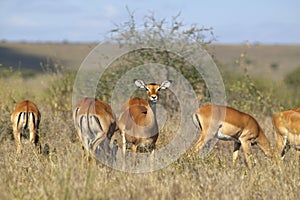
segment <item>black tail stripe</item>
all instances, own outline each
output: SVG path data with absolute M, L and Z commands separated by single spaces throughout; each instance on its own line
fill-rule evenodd
M 103 131 L 103 129 L 101 125 L 100 120 L 99 121 L 98 117 L 94 116 L 92 116 L 95 120 L 100 128 L 101 131 Z
M 23 112 L 20 112 L 18 116 L 17 125 L 17 127 L 19 127 L 20 119 Z
M 83 128 L 82 123 L 83 125 L 82 120 L 83 122 L 83 117 L 81 117 L 80 120 L 79 125 L 80 123 L 80 128 L 82 134 L 83 132 Z
M 87 113 L 87 124 L 89 132 L 90 137 L 92 138 L 92 136 L 94 140 L 94 136 L 95 137 L 93 132 L 90 126 L 90 116 L 89 115 L 91 107 L 93 103 L 92 101 L 91 101 L 88 108 Z
M 36 128 L 36 125 L 35 116 L 33 112 L 29 113 L 32 114 L 33 120 L 32 120 L 34 124 L 34 128 Z
M 202 126 L 201 125 L 200 120 L 197 114 L 195 114 L 196 119 L 198 122 L 200 130 L 202 130 Z
M 74 122 L 77 123 L 78 111 L 79 113 L 80 108 L 76 108 L 74 116 Z
M 114 123 L 111 123 L 107 134 L 107 137 L 110 141 L 115 131 L 116 127 L 116 122 L 112 122 Z

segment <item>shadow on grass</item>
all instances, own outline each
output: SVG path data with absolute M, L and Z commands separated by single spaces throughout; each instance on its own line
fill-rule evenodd
M 2 65 L 2 67 L 0 68 L 6 69 L 11 68 L 14 70 L 20 70 L 23 72 L 39 73 L 43 73 L 45 70 L 41 65 L 41 64 L 45 65 L 45 64 L 51 68 L 55 65 L 54 64 L 53 61 L 45 56 L 40 56 L 32 55 L 25 53 L 19 51 L 12 48 L 4 47 L 0 47 L 0 65 Z

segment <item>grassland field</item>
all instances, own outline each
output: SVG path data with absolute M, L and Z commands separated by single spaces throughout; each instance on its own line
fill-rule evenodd
M 80 145 L 76 139 L 71 113 L 72 101 L 73 74 L 77 71 L 81 62 L 97 44 L 47 43 L 20 43 L 0 42 L 0 108 L 0 199 L 300 199 L 300 161 L 295 156 L 295 151 L 291 149 L 282 163 L 278 166 L 264 156 L 256 146 L 251 147 L 257 164 L 251 171 L 246 167 L 243 152 L 240 152 L 238 163 L 233 167 L 231 162 L 232 158 L 233 142 L 218 142 L 211 153 L 203 158 L 191 156 L 189 151 L 184 154 L 176 161 L 163 169 L 148 173 L 135 174 L 118 171 L 100 164 L 82 162 Z M 263 129 L 274 149 L 275 145 L 271 118 L 273 113 L 285 109 L 289 109 L 297 106 L 298 97 L 293 91 L 289 92 L 287 87 L 283 81 L 286 75 L 300 66 L 300 46 L 266 45 L 254 45 L 249 47 L 242 45 L 208 45 L 208 51 L 218 66 L 223 77 L 227 95 L 228 104 L 255 117 Z M 12 137 L 12 129 L 10 121 L 10 115 L 16 103 L 24 99 L 30 99 L 36 102 L 41 111 L 42 117 L 40 129 L 40 138 L 42 145 L 48 144 L 50 148 L 49 155 L 37 154 L 29 144 L 27 139 L 23 139 L 24 151 L 22 158 L 18 158 L 16 154 L 16 146 Z M 43 69 L 40 65 L 54 65 L 58 63 L 65 68 L 65 72 L 54 72 Z M 158 144 L 162 143 L 168 133 L 162 132 L 159 137 Z M 249 75 L 245 76 L 245 67 Z M 243 64 L 239 63 L 243 58 Z

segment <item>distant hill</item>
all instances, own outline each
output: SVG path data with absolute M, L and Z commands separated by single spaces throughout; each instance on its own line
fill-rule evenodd
M 244 62 L 250 74 L 254 76 L 262 77 L 266 78 L 270 78 L 274 80 L 282 80 L 286 74 L 290 72 L 296 68 L 300 67 L 300 46 L 295 45 L 256 45 L 248 47 L 240 45 L 211 45 L 208 49 L 211 55 L 212 55 L 216 62 L 226 66 L 227 70 L 234 72 L 241 71 L 243 70 L 236 66 L 238 65 L 236 62 L 240 57 L 243 52 L 245 55 Z
M 269 78 L 276 80 L 282 80 L 287 73 L 300 66 L 300 46 L 293 46 L 275 45 L 271 46 L 263 45 L 256 45 L 248 47 L 241 45 L 208 45 L 208 51 L 212 56 L 218 66 L 223 68 L 227 71 L 238 72 L 242 71 L 236 62 L 240 58 L 241 53 L 245 53 L 246 56 L 244 61 L 251 75 Z M 16 69 L 30 69 L 36 72 L 43 72 L 40 63 L 59 63 L 69 68 L 70 69 L 77 70 L 84 59 L 97 44 L 84 44 L 62 43 L 22 43 L 0 42 L 0 63 L 3 67 L 7 67 L 11 66 Z
M 42 67 L 41 69 L 40 63 L 46 64 L 48 62 L 53 63 L 57 62 L 69 68 L 77 70 L 83 60 L 88 54 L 97 44 L 76 44 L 54 43 L 16 43 L 2 42 L 0 45 L 0 64 L 5 67 L 9 67 L 11 66 L 16 69 L 31 69 L 37 72 L 42 72 Z

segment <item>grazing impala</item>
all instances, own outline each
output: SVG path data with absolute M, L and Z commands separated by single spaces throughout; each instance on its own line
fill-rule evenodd
M 22 152 L 23 147 L 21 141 L 21 136 L 25 134 L 24 132 L 28 129 L 30 134 L 29 139 L 31 143 L 38 147 L 39 152 L 41 151 L 39 143 L 39 137 L 38 132 L 41 115 L 36 105 L 32 102 L 28 100 L 27 100 L 20 102 L 15 108 L 15 109 L 11 115 L 11 119 L 13 130 L 14 137 L 17 145 L 17 152 L 19 156 L 23 153 Z
M 115 117 L 111 108 L 108 104 L 102 101 L 98 100 L 94 98 L 84 98 L 79 100 L 74 109 L 73 114 L 74 123 L 78 136 L 80 142 L 82 147 L 82 157 L 84 158 L 86 153 L 87 161 L 91 155 L 93 159 L 99 155 L 103 156 L 99 158 L 112 161 L 114 155 L 112 155 L 112 151 L 110 147 L 110 142 L 115 130 L 116 124 Z
M 219 127 L 217 131 L 213 133 L 215 138 L 216 137 L 221 140 L 230 140 L 234 141 L 233 160 L 234 165 L 238 157 L 238 152 L 241 146 L 243 148 L 248 167 L 251 169 L 252 167 L 251 150 L 251 144 L 257 144 L 260 148 L 267 156 L 271 156 L 270 148 L 270 144 L 261 128 L 255 119 L 251 116 L 245 113 L 239 111 L 230 107 L 225 106 L 213 105 L 206 105 L 199 108 L 193 115 L 193 119 L 194 123 L 199 129 L 201 135 L 199 139 L 196 143 L 195 150 L 198 151 L 204 147 L 208 141 L 207 140 L 210 126 L 214 123 Z M 222 115 L 224 116 L 222 120 Z
M 147 90 L 148 100 L 141 98 L 130 98 L 123 106 L 120 113 L 118 120 L 118 126 L 120 131 L 121 137 L 121 144 L 123 155 L 123 171 L 126 167 L 126 144 L 131 142 L 132 146 L 132 160 L 131 165 L 135 167 L 135 161 L 137 148 L 139 147 L 147 149 L 154 151 L 157 138 L 158 138 L 158 126 L 156 118 L 156 103 L 159 97 L 159 91 L 162 89 L 166 89 L 170 86 L 171 82 L 166 80 L 162 84 L 158 84 L 154 83 L 146 84 L 141 80 L 136 80 L 134 84 L 138 87 Z
M 293 110 L 288 110 L 278 113 L 273 116 L 273 123 L 275 131 L 275 138 L 277 146 L 278 153 L 282 160 L 284 158 L 285 154 L 289 149 L 291 146 L 295 148 L 297 152 L 297 154 L 300 158 L 300 112 Z

